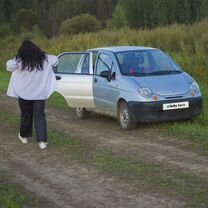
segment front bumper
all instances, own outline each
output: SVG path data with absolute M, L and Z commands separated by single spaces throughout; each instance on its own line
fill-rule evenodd
M 162 121 L 181 120 L 186 119 L 190 119 L 200 114 L 202 110 L 202 97 L 198 97 L 196 98 L 181 99 L 171 100 L 158 101 L 150 102 L 136 102 L 132 101 L 128 102 L 130 108 L 134 118 L 136 122 L 149 122 Z M 163 104 L 174 103 L 181 102 L 185 102 L 188 101 L 189 103 L 189 108 L 180 109 L 168 110 L 163 110 Z

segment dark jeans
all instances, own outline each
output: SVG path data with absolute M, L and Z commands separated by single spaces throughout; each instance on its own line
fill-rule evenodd
M 36 136 L 36 141 L 39 142 L 41 141 L 46 142 L 47 140 L 47 127 L 45 115 L 45 100 L 25 100 L 21 98 L 18 99 L 18 100 L 21 112 L 20 127 L 20 135 L 23 137 L 30 137 L 32 136 L 33 126 L 33 117 L 34 119 L 34 125 Z

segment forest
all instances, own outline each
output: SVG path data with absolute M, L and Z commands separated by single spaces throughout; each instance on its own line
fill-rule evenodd
M 200 21 L 208 16 L 208 0 L 127 0 L 64 0 L 60 1 L 54 0 L 0 0 L 0 37 L 3 37 L 9 34 L 17 34 L 22 32 L 35 30 L 40 32 L 50 38 L 58 35 L 62 33 L 71 34 L 90 32 L 96 32 L 105 29 L 114 29 L 126 27 L 133 29 L 151 29 L 160 26 L 165 26 L 177 23 L 182 24 L 191 24 Z

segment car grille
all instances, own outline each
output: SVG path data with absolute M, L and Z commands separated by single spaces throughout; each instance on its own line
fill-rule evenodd
M 165 99 L 174 99 L 183 98 L 183 96 L 167 96 L 169 97 L 165 97 Z

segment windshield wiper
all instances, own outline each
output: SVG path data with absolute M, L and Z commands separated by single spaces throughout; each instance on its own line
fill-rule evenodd
M 174 74 L 178 74 L 182 72 L 178 70 L 159 70 L 161 71 L 157 71 L 149 73 L 149 75 L 161 75 Z
M 132 73 L 124 73 L 124 75 L 131 76 L 148 76 L 148 73 L 138 72 L 134 72 Z

